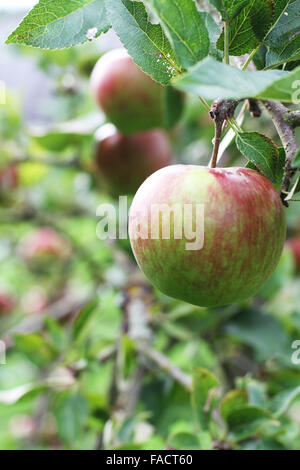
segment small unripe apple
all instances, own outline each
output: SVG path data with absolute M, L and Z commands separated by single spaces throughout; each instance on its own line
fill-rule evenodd
M 15 304 L 14 300 L 10 295 L 6 293 L 0 292 L 0 315 L 4 315 L 10 313 L 14 308 Z
M 154 81 L 137 66 L 128 54 L 125 49 L 114 49 L 101 57 L 95 66 L 91 76 L 91 83 L 92 91 L 98 103 L 108 118 L 122 133 L 129 134 L 153 129 L 161 127 L 166 128 L 172 126 L 179 117 L 182 106 L 182 94 L 169 87 L 165 87 Z M 173 107 L 172 115 L 170 117 L 168 102 L 170 96 L 172 96 L 173 106 L 175 102 L 179 105 Z
M 160 168 L 170 165 L 172 157 L 171 147 L 167 136 L 164 131 L 156 130 L 140 133 L 129 136 L 119 133 L 113 125 L 109 124 L 100 129 L 96 136 L 96 167 L 101 177 L 104 184 L 112 196 L 134 194 L 145 179 Z
M 26 261 L 30 263 L 37 263 L 37 264 L 46 262 L 52 259 L 65 259 L 69 257 L 71 250 L 68 241 L 61 235 L 53 229 L 49 227 L 43 227 L 34 230 L 26 235 L 20 242 L 18 249 L 20 256 Z
M 290 249 L 293 254 L 293 255 L 297 269 L 300 270 L 300 237 L 296 237 L 292 238 L 287 241 L 287 245 Z
M 268 279 L 277 266 L 284 244 L 286 232 L 285 216 L 281 199 L 272 184 L 263 176 L 254 170 L 243 168 L 211 168 L 189 165 L 174 165 L 160 170 L 148 178 L 139 189 L 134 198 L 129 214 L 129 233 L 134 254 L 141 269 L 151 282 L 164 293 L 170 296 L 199 306 L 208 307 L 221 306 L 245 300 L 254 295 Z M 167 210 L 173 209 L 170 219 L 170 237 L 166 230 L 166 216 L 155 218 L 153 214 L 157 214 L 157 207 L 161 208 L 163 214 L 168 214 Z

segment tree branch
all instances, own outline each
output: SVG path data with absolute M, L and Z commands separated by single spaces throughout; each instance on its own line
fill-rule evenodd
M 287 110 L 286 115 L 285 113 L 284 119 L 292 128 L 300 127 L 300 110 L 296 110 L 292 111 L 291 110 Z
M 249 99 L 248 102 L 249 107 L 249 111 L 251 115 L 253 118 L 257 118 L 261 117 L 261 110 L 259 105 L 257 101 L 258 100 L 253 99 Z
M 288 192 L 291 184 L 291 181 L 295 173 L 295 169 L 292 167 L 292 163 L 295 157 L 298 150 L 298 146 L 293 128 L 286 120 L 286 116 L 289 111 L 284 105 L 278 102 L 270 101 L 262 101 L 265 107 L 269 113 L 273 121 L 283 145 L 286 155 L 286 159 L 284 171 L 284 176 L 282 181 L 281 192 L 281 197 L 285 205 L 288 206 L 288 204 L 285 200 L 286 194 L 284 193 Z
M 191 391 L 192 379 L 189 375 L 185 373 L 169 360 L 165 355 L 151 347 L 145 342 L 138 344 L 138 349 L 141 354 L 145 356 L 157 365 L 159 368 L 168 373 L 169 376 L 171 377 L 189 391 Z
M 213 120 L 219 120 L 224 122 L 227 119 L 231 120 L 234 116 L 234 113 L 236 108 L 240 102 L 240 100 L 216 100 L 212 105 L 210 111 L 210 115 Z
M 83 292 L 79 292 L 76 296 L 73 292 L 60 299 L 47 307 L 46 312 L 48 316 L 56 320 L 59 320 L 82 308 L 96 296 L 96 290 L 89 293 Z M 38 313 L 25 318 L 18 324 L 14 326 L 7 332 L 7 336 L 5 336 L 5 340 L 9 344 L 13 335 L 18 334 L 30 334 L 42 330 L 45 322 L 45 317 Z

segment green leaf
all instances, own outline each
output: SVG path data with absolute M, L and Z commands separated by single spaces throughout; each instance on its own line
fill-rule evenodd
M 283 415 L 288 409 L 291 405 L 295 399 L 299 398 L 300 394 L 300 386 L 297 387 L 292 389 L 286 390 L 276 395 L 273 399 L 270 405 L 270 410 L 273 415 L 277 417 L 279 417 Z
M 283 176 L 286 156 L 285 151 L 283 147 L 279 147 L 277 148 L 278 152 L 278 157 L 273 161 L 274 165 L 272 168 L 273 168 L 274 174 L 275 175 L 274 180 L 271 179 L 276 189 L 280 189 Z M 267 176 L 256 164 L 249 160 L 247 164 L 245 165 L 248 169 L 249 168 L 253 169 Z
M 296 178 L 296 179 L 291 189 L 288 194 L 285 198 L 285 201 L 290 201 L 294 196 L 295 195 L 299 192 L 300 192 L 300 173 Z
M 197 10 L 194 0 L 150 0 L 172 42 L 178 62 L 186 69 L 198 62 L 207 56 L 209 49 L 209 39 L 208 32 L 202 17 Z
M 120 342 L 120 354 L 122 358 L 123 370 L 123 375 L 124 379 L 125 379 L 131 375 L 134 371 L 136 366 L 136 345 L 133 339 L 128 336 L 129 335 L 123 334 L 121 339 Z
M 165 118 L 164 120 L 166 124 L 166 129 L 171 129 L 179 120 L 182 114 L 184 106 L 184 95 L 176 90 L 170 86 L 165 87 L 166 94 L 165 92 L 165 104 L 164 108 L 165 114 Z
M 221 14 L 223 22 L 224 21 L 228 21 L 232 20 L 235 16 L 239 14 L 247 4 L 249 0 L 237 0 L 233 2 L 232 0 L 210 0 L 210 3 L 215 6 L 215 7 Z
M 266 67 L 274 67 L 286 62 L 299 59 L 300 57 L 300 32 L 299 28 L 300 20 L 300 10 L 298 1 L 294 1 L 289 4 L 284 13 L 265 39 L 264 43 L 268 49 L 266 56 Z
M 115 31 L 133 59 L 141 68 L 144 72 L 148 74 L 155 80 L 165 85 L 169 83 L 172 78 L 182 70 L 176 60 L 174 52 L 169 41 L 163 31 L 160 25 L 151 23 L 148 19 L 148 16 L 144 4 L 141 2 L 126 0 L 105 0 L 107 12 Z
M 282 14 L 285 12 L 288 7 L 289 3 L 291 3 L 291 0 L 273 0 L 273 4 L 274 14 L 272 28 L 275 27 Z
M 248 393 L 249 404 L 257 406 L 264 408 L 266 408 L 267 400 L 267 398 L 265 390 L 265 384 L 253 379 L 247 379 L 246 385 L 246 389 Z
M 226 420 L 230 433 L 232 436 L 233 440 L 238 441 L 243 440 L 252 436 L 256 434 L 261 431 L 262 427 L 267 424 L 277 424 L 274 421 L 274 417 L 266 410 L 262 408 L 252 405 L 234 409 L 227 417 Z
M 254 54 L 253 58 L 253 62 L 256 67 L 257 70 L 261 70 L 265 69 L 265 61 L 267 50 L 266 46 L 262 45 L 262 46 L 258 48 L 257 52 Z
M 26 400 L 28 398 L 40 393 L 44 392 L 47 387 L 41 383 L 30 383 L 23 385 L 19 386 L 12 389 L 4 390 L 0 390 L 0 403 L 6 405 L 12 405 L 22 400 Z
M 290 341 L 283 328 L 277 320 L 271 316 L 254 310 L 247 310 L 242 312 L 225 326 L 226 331 L 233 335 L 244 343 L 252 347 L 257 353 L 259 357 L 259 360 L 264 360 L 271 356 L 279 358 L 285 363 L 290 364 Z
M 64 330 L 62 326 L 55 320 L 51 317 L 49 316 L 44 319 L 45 325 L 48 331 L 48 333 L 52 341 L 57 348 L 61 350 L 65 348 L 67 344 L 67 338 Z
M 24 354 L 35 364 L 41 367 L 49 363 L 54 360 L 57 355 L 56 349 L 50 344 L 40 335 L 33 333 L 34 334 L 18 335 L 15 338 L 15 342 L 18 349 L 20 351 Z
M 299 149 L 292 164 L 293 168 L 299 168 L 300 166 L 300 149 Z
M 177 432 L 170 436 L 170 437 L 168 441 L 168 447 L 178 450 L 198 450 L 200 449 L 200 445 L 198 437 L 196 435 L 189 432 Z
M 85 334 L 87 329 L 89 328 L 91 321 L 98 305 L 98 299 L 94 299 L 83 308 L 77 317 L 73 325 L 72 332 L 72 336 L 75 341 L 80 341 Z
M 236 139 L 236 143 L 239 150 L 243 155 L 261 171 L 261 173 L 274 182 L 279 182 L 282 174 L 280 170 L 280 161 L 278 148 L 275 145 L 270 138 L 264 135 L 254 132 L 248 133 L 244 132 L 237 135 Z
M 68 147 L 77 147 L 84 142 L 89 140 L 96 129 L 105 122 L 105 115 L 99 112 L 94 112 L 69 121 L 47 126 L 34 126 L 29 129 L 30 137 L 36 141 L 41 146 L 51 151 L 56 152 L 63 151 Z
M 9 37 L 6 42 L 13 43 L 24 44 L 45 49 L 59 49 L 73 46 L 80 43 L 83 43 L 107 31 L 110 27 L 108 19 L 106 14 L 104 0 L 40 0 L 38 4 L 32 9 L 19 26 Z
M 270 48 L 266 55 L 266 67 L 269 68 L 277 66 L 287 62 L 294 61 L 300 59 L 300 33 L 291 38 L 290 41 L 283 43 L 279 47 L 275 48 Z
M 213 57 L 217 60 L 222 60 L 222 55 L 221 51 L 217 49 L 217 41 L 221 33 L 221 29 L 218 24 L 217 24 L 209 13 L 205 12 L 199 12 L 199 14 L 202 18 L 204 22 L 208 32 L 210 44 L 209 49 L 209 55 Z
M 235 410 L 239 408 L 241 408 L 248 404 L 248 395 L 246 390 L 232 390 L 224 397 L 220 405 L 220 409 L 221 417 L 226 421 L 229 415 Z
M 259 46 L 276 23 L 284 11 L 288 3 L 288 0 L 251 0 L 248 4 L 246 8 L 243 8 L 229 25 L 229 54 L 237 56 L 250 52 Z M 224 48 L 224 30 L 218 42 L 218 47 L 223 50 Z
M 55 408 L 55 416 L 57 421 L 58 431 L 62 440 L 68 443 L 74 443 L 83 431 L 88 415 L 88 405 L 84 397 L 78 394 L 64 394 L 61 395 Z
M 265 45 L 272 47 L 278 47 L 282 42 L 286 42 L 290 37 L 293 33 L 299 32 L 300 10 L 298 0 L 288 2 L 285 1 L 283 6 L 284 14 L 280 16 L 280 17 L 269 33 L 265 40 Z
M 138 422 L 139 416 L 137 415 L 132 415 L 134 416 L 130 416 L 123 421 L 119 431 L 117 435 L 118 441 L 126 443 L 126 442 L 130 442 L 133 439 L 134 433 L 135 428 Z
M 209 371 L 205 369 L 201 368 L 195 368 L 193 373 L 192 396 L 192 403 L 194 411 L 196 415 L 199 426 L 201 431 L 207 431 L 209 427 L 209 423 L 211 414 L 213 402 L 211 392 L 212 394 L 212 389 L 216 388 L 219 384 L 217 378 Z
M 260 93 L 259 94 L 258 98 L 263 99 L 267 99 L 277 101 L 287 102 L 294 103 L 299 103 L 299 93 L 300 67 L 298 67 L 284 77 L 278 80 L 276 80 Z
M 260 44 L 268 32 L 272 23 L 273 15 L 273 4 L 272 0 L 250 0 L 245 8 L 230 22 L 229 31 L 229 54 L 235 56 L 239 56 L 250 52 Z M 217 44 L 219 49 L 224 50 L 224 30 Z
M 295 101 L 295 96 L 298 92 L 295 88 L 295 84 L 300 78 L 300 66 L 291 72 L 285 72 L 277 70 L 259 71 L 254 72 L 242 71 L 236 68 L 217 61 L 212 58 L 207 58 L 192 68 L 185 74 L 173 80 L 174 86 L 183 91 L 192 93 L 208 100 L 223 99 L 241 99 L 252 98 L 290 102 L 291 103 Z

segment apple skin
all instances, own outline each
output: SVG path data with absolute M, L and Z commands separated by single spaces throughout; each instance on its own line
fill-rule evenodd
M 137 66 L 128 54 L 125 49 L 114 49 L 101 57 L 95 66 L 91 76 L 91 84 L 92 92 L 97 102 L 108 118 L 123 134 L 130 134 L 150 130 L 156 128 L 168 128 L 170 123 L 167 122 L 167 104 L 169 87 L 165 87 L 154 81 Z M 173 99 L 177 99 L 181 107 L 182 103 L 182 95 L 178 92 L 172 89 Z
M 167 135 L 162 130 L 155 130 L 136 134 L 129 136 L 120 133 L 112 126 L 112 133 L 104 138 L 97 141 L 96 148 L 96 168 L 103 180 L 104 184 L 111 195 L 115 197 L 121 195 L 134 194 L 145 179 L 160 168 L 170 165 L 172 158 L 172 153 L 170 144 Z
M 129 232 L 132 248 L 139 267 L 150 281 L 166 295 L 203 307 L 223 306 L 248 299 L 256 293 L 268 279 L 277 266 L 284 244 L 286 233 L 286 220 L 281 200 L 273 185 L 264 177 L 254 170 L 243 168 L 222 168 L 214 169 L 191 165 L 175 165 L 160 170 L 146 180 L 135 195 L 129 214 Z M 137 233 L 147 234 L 151 227 L 150 212 L 152 204 L 165 204 L 172 205 L 176 203 L 185 204 L 204 204 L 205 211 L 204 222 L 204 247 L 199 250 L 186 250 L 186 240 L 172 239 L 157 239 L 148 239 L 138 238 Z M 193 216 L 194 228 L 196 223 L 194 210 Z M 170 228 L 174 230 L 174 217 Z
M 300 237 L 296 237 L 292 238 L 287 241 L 287 245 L 290 249 L 293 254 L 293 255 L 297 269 L 300 270 Z

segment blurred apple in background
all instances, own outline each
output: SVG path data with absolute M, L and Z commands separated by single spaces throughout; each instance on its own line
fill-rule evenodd
M 122 132 L 126 134 L 131 134 L 156 128 L 168 128 L 173 126 L 180 116 L 183 104 L 181 94 L 170 87 L 165 87 L 154 81 L 137 66 L 128 54 L 125 49 L 115 49 L 102 56 L 95 66 L 91 76 L 91 83 L 92 91 L 98 103 L 110 121 Z
M 61 260 L 69 258 L 71 251 L 69 243 L 63 236 L 50 227 L 41 227 L 43 228 L 38 228 L 33 231 L 26 234 L 20 242 L 18 249 L 19 254 L 24 260 L 30 264 L 39 265 L 55 259 L 61 259 Z
M 165 132 L 161 130 L 155 130 L 136 134 L 129 136 L 121 134 L 112 124 L 108 124 L 100 128 L 96 135 L 96 167 L 99 173 L 103 177 L 103 182 L 110 194 L 114 196 L 134 194 L 146 178 L 160 168 L 170 165 L 172 160 L 172 153 L 170 143 Z

